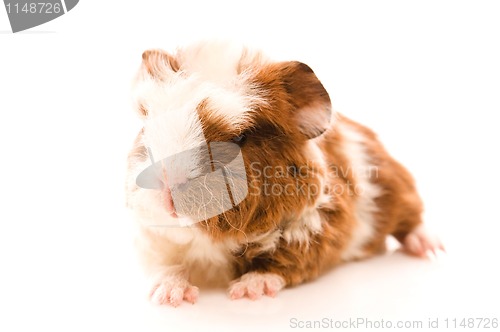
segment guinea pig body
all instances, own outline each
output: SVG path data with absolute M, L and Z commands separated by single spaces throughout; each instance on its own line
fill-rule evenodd
M 196 302 L 199 286 L 227 286 L 230 298 L 273 296 L 284 287 L 296 285 L 313 279 L 334 266 L 346 261 L 362 259 L 385 252 L 386 236 L 391 235 L 400 241 L 408 252 L 421 256 L 442 248 L 441 242 L 425 233 L 421 220 L 422 204 L 410 173 L 389 155 L 371 130 L 332 111 L 329 95 L 312 70 L 301 62 L 273 62 L 261 53 L 223 43 L 201 43 L 179 50 L 173 55 L 160 50 L 146 51 L 134 85 L 135 108 L 144 120 L 144 126 L 138 135 L 128 159 L 127 201 L 139 224 L 138 248 L 144 267 L 152 282 L 151 299 L 157 303 L 177 306 L 183 301 Z M 157 188 L 143 188 L 138 180 L 138 176 L 156 162 Z M 241 159 L 242 175 L 225 166 L 216 166 Z M 221 148 L 215 149 L 217 142 L 226 142 L 228 149 L 236 147 L 234 155 Z M 244 193 L 237 202 L 236 193 Z M 222 176 L 212 177 L 218 170 Z M 219 194 L 229 198 L 218 200 Z

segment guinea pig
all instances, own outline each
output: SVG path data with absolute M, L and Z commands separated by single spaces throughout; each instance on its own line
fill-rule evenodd
M 282 289 L 309 281 L 342 262 L 364 259 L 386 251 L 386 236 L 393 235 L 407 253 L 423 257 L 444 248 L 441 242 L 424 229 L 421 216 L 423 207 L 412 177 L 405 168 L 391 157 L 371 130 L 333 111 L 329 94 L 310 67 L 298 61 L 273 61 L 261 52 L 223 42 L 201 42 L 179 49 L 172 54 L 158 49 L 145 51 L 132 90 L 134 109 L 144 122 L 129 155 L 126 190 L 127 202 L 138 224 L 137 247 L 142 264 L 151 281 L 150 299 L 155 303 L 177 306 L 184 301 L 196 303 L 200 287 L 227 287 L 230 299 L 273 297 Z

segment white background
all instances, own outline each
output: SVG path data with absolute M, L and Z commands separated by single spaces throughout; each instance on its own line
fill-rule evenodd
M 425 327 L 429 318 L 449 319 L 475 317 L 500 318 L 498 256 L 500 162 L 498 157 L 500 97 L 500 5 L 494 1 L 309 1 L 305 2 L 135 1 L 81 1 L 73 10 L 58 19 L 20 34 L 11 34 L 5 10 L 0 7 L 0 331 L 149 331 L 222 330 L 291 329 L 290 319 L 309 320 L 362 318 L 423 320 Z M 414 173 L 426 205 L 426 221 L 431 228 L 441 235 L 450 253 L 436 261 L 415 260 L 397 252 L 364 262 L 347 264 L 309 284 L 281 292 L 276 299 L 230 301 L 222 290 L 201 292 L 199 303 L 174 309 L 149 305 L 140 270 L 136 266 L 132 242 L 132 222 L 124 206 L 123 186 L 126 154 L 140 126 L 130 107 L 130 83 L 144 49 L 158 47 L 172 50 L 178 45 L 208 37 L 228 38 L 260 47 L 279 60 L 299 60 L 311 65 L 329 91 L 336 110 L 375 129 L 391 152 Z

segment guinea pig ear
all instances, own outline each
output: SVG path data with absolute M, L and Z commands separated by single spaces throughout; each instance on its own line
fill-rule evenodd
M 142 55 L 142 67 L 145 72 L 150 76 L 156 79 L 162 80 L 169 76 L 169 74 L 175 72 L 179 69 L 179 65 L 174 57 L 168 53 L 160 49 L 145 50 Z
M 282 70 L 282 82 L 289 96 L 289 101 L 293 108 L 293 113 L 291 119 L 301 133 L 308 139 L 316 137 L 320 135 L 329 128 L 332 109 L 329 95 L 311 68 L 306 64 L 296 61 L 283 63 Z

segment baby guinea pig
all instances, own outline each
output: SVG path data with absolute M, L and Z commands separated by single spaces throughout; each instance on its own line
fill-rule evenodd
M 177 306 L 184 301 L 196 302 L 200 287 L 227 287 L 230 299 L 275 296 L 281 289 L 311 280 L 342 262 L 362 259 L 385 252 L 387 235 L 393 235 L 408 253 L 420 256 L 442 249 L 442 244 L 424 230 L 421 219 L 422 204 L 410 173 L 389 155 L 371 130 L 333 111 L 329 95 L 311 68 L 298 61 L 275 62 L 258 51 L 222 42 L 204 42 L 181 48 L 172 54 L 159 50 L 145 50 L 133 87 L 134 108 L 144 122 L 128 158 L 127 203 L 138 222 L 137 248 L 145 270 L 151 281 L 150 299 L 156 303 Z

